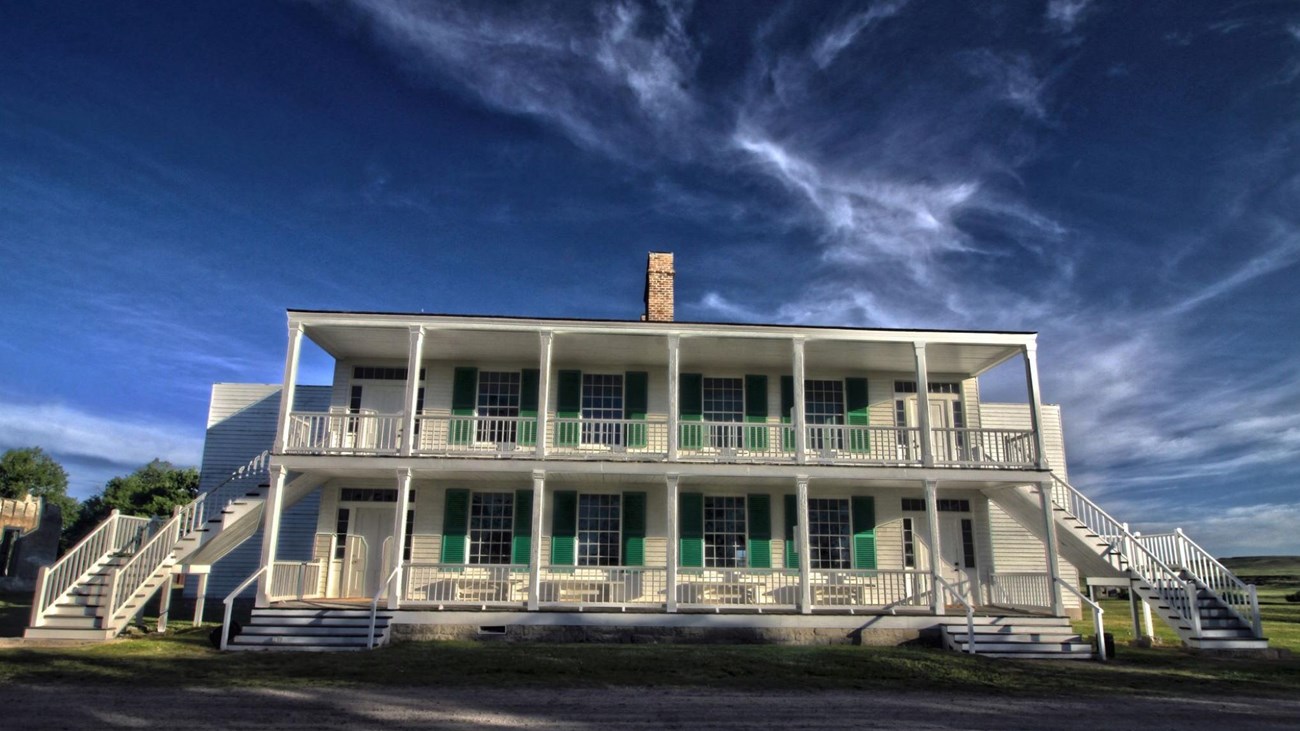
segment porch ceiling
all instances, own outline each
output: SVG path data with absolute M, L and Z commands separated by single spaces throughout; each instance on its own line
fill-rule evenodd
M 552 350 L 554 366 L 603 365 L 614 367 L 667 367 L 669 338 L 663 333 L 556 332 Z M 701 335 L 683 333 L 680 346 L 681 369 L 687 372 L 705 370 L 742 372 L 745 368 L 788 371 L 793 360 L 790 337 L 756 337 L 751 333 L 731 337 L 713 334 Z M 426 332 L 424 350 L 426 360 L 472 360 L 478 362 L 536 362 L 539 356 L 539 339 L 536 332 L 507 329 L 496 330 L 489 327 L 482 329 L 431 329 Z M 914 353 L 912 343 L 887 340 L 872 341 L 864 331 L 862 340 L 820 340 L 816 330 L 809 331 L 804 349 L 807 371 L 877 371 L 907 373 L 914 371 Z M 348 324 L 308 325 L 305 335 L 336 359 L 364 359 L 406 362 L 410 335 L 407 327 L 359 326 Z M 990 343 L 932 342 L 927 345 L 928 370 L 935 375 L 974 376 L 1018 355 L 1020 345 L 1003 342 Z M 981 334 L 972 333 L 971 340 L 978 340 Z

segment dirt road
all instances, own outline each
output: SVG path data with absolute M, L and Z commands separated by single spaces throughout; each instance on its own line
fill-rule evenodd
M 385 690 L 345 688 L 269 689 L 201 688 L 151 689 L 123 686 L 0 685 L 0 729 L 74 729 L 135 728 L 200 730 L 242 728 L 277 729 L 610 729 L 744 729 L 762 727 L 790 729 L 865 728 L 944 729 L 1069 729 L 1126 728 L 1197 730 L 1300 727 L 1300 700 L 1125 698 L 1093 699 L 1027 699 L 933 693 L 851 692 L 817 693 L 757 693 L 713 692 L 683 689 L 530 690 L 397 688 Z

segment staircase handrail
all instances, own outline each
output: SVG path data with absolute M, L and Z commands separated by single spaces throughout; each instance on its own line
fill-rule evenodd
M 1105 645 L 1104 622 L 1103 618 L 1104 610 L 1099 604 L 1088 597 L 1072 584 L 1058 577 L 1055 582 L 1072 593 L 1093 610 L 1093 614 L 1098 646 L 1098 659 L 1102 662 L 1107 661 L 1107 650 Z
M 162 524 L 152 536 L 126 563 L 114 570 L 110 578 L 110 590 L 107 596 L 108 603 L 103 609 L 105 617 L 110 621 L 119 619 L 117 615 L 127 602 L 169 558 L 179 541 L 203 525 L 207 493 L 203 493 L 186 505 L 174 508 L 172 517 Z
M 1205 589 L 1217 598 L 1245 624 L 1250 624 L 1256 637 L 1263 637 L 1256 585 L 1245 583 L 1212 555 L 1183 532 L 1180 527 L 1167 536 L 1173 539 L 1176 549 L 1176 565 L 1186 571 L 1203 584 Z M 1145 545 L 1147 539 L 1157 537 L 1150 535 L 1140 535 L 1137 540 Z M 1249 614 L 1249 618 L 1243 614 L 1243 609 Z
M 977 653 L 974 635 L 974 624 L 973 620 L 974 610 L 973 606 L 960 594 L 956 590 L 951 584 L 938 574 L 934 574 L 933 578 L 945 589 L 965 608 L 967 628 L 967 652 L 973 655 Z
M 263 574 L 267 572 L 268 567 L 263 565 L 239 584 L 223 600 L 224 612 L 219 641 L 219 650 L 224 651 L 228 648 L 229 630 L 231 624 L 234 599 Z
M 1115 547 L 1116 542 L 1121 544 L 1120 550 L 1130 569 L 1151 586 L 1190 625 L 1194 636 L 1201 637 L 1202 631 L 1196 588 L 1193 583 L 1185 580 L 1140 542 L 1125 524 L 1119 522 L 1062 478 L 1052 473 L 1053 481 L 1066 491 L 1067 500 L 1063 501 L 1057 498 L 1057 489 L 1052 491 L 1052 501 Z M 1089 516 L 1103 519 L 1096 522 L 1089 520 Z M 1076 502 L 1085 509 L 1077 509 Z M 1098 527 L 1098 523 L 1105 525 L 1104 529 Z
M 370 610 L 369 632 L 368 636 L 367 649 L 373 649 L 375 645 L 375 633 L 377 621 L 377 609 L 380 600 L 388 590 L 389 586 L 400 571 L 402 567 L 400 561 L 392 570 L 385 581 L 382 584 L 372 599 Z
M 150 519 L 121 515 L 119 510 L 113 509 L 108 517 L 51 565 L 43 567 L 39 571 L 33 599 L 31 626 L 40 626 L 43 621 L 43 615 L 94 566 L 107 555 L 118 551 L 127 543 L 127 539 L 134 539 L 130 526 L 141 529 L 148 526 Z

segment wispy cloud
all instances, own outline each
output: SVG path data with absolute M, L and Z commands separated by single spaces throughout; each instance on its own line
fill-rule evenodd
M 1049 25 L 1055 29 L 1065 33 L 1071 33 L 1090 11 L 1091 0 L 1049 0 L 1046 10 L 1046 18 Z
M 824 69 L 869 26 L 898 14 L 907 5 L 907 0 L 889 0 L 876 3 L 866 10 L 856 14 L 821 37 L 813 46 L 811 55 L 818 67 Z

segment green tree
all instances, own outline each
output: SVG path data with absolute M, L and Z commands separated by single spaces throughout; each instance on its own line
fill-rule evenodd
M 102 492 L 84 502 L 77 524 L 66 533 L 70 544 L 88 533 L 115 509 L 123 514 L 143 517 L 170 516 L 174 508 L 189 503 L 198 495 L 199 473 L 196 468 L 179 468 L 166 461 L 155 459 L 129 475 L 110 479 Z
M 65 471 L 60 464 L 38 447 L 7 450 L 0 458 L 0 498 L 21 499 L 28 495 L 39 498 L 60 508 L 65 530 L 76 521 L 78 513 L 78 502 L 67 494 L 68 479 Z

